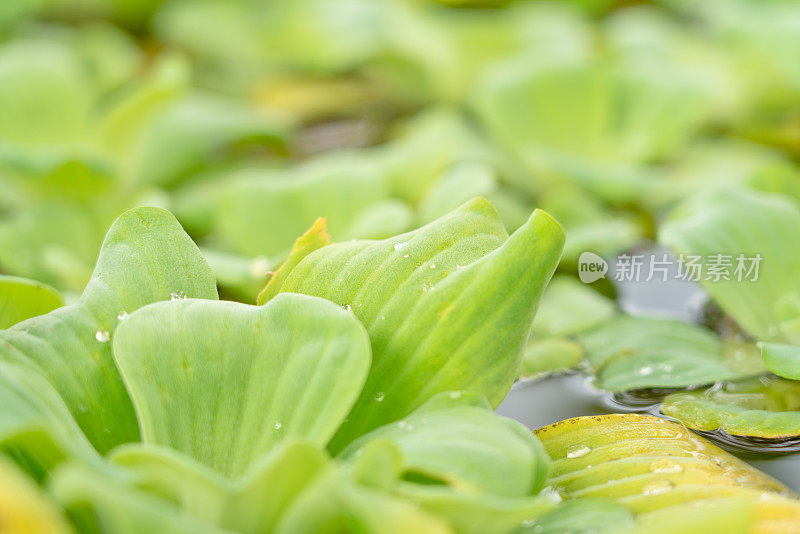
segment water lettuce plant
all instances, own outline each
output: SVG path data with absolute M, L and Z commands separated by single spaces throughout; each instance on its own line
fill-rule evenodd
M 552 499 L 537 496 L 549 475 L 550 461 L 538 440 L 524 426 L 491 413 L 514 378 L 537 301 L 558 261 L 564 234 L 548 215 L 538 212 L 515 234 L 507 238 L 491 205 L 478 199 L 416 231 L 383 241 L 330 244 L 321 223 L 298 241 L 289 263 L 272 279 L 280 284 L 261 306 L 218 300 L 213 275 L 196 246 L 166 210 L 139 207 L 120 216 L 107 235 L 92 279 L 78 301 L 2 330 L 0 397 L 12 408 L 0 418 L 0 444 L 24 470 L 47 484 L 49 498 L 65 508 L 73 525 L 83 532 L 117 532 L 129 523 L 136 532 L 163 521 L 165 531 L 314 532 L 324 527 L 379 529 L 391 517 L 398 517 L 397 532 L 420 527 L 426 531 L 503 532 L 553 507 Z M 452 339 L 428 320 L 411 324 L 419 329 L 392 340 L 404 328 L 367 320 L 366 310 L 379 305 L 384 318 L 402 317 L 404 309 L 437 316 L 460 331 L 482 336 L 456 351 L 436 380 L 430 380 L 433 347 Z M 374 278 L 373 296 L 388 296 L 387 302 L 347 297 L 349 303 L 286 291 L 293 284 L 317 282 L 324 273 L 344 277 L 332 266 L 349 263 L 357 270 L 348 274 L 355 288 Z M 476 349 L 495 338 L 494 358 L 481 362 Z M 487 291 L 501 284 L 527 284 L 509 301 L 507 291 Z M 510 312 L 487 321 L 489 305 Z M 324 260 L 335 262 L 323 271 L 317 267 Z M 525 266 L 518 270 L 506 268 L 511 261 Z
M 627 533 L 793 533 L 800 522 L 796 453 L 800 448 L 800 340 L 798 126 L 800 9 L 795 1 L 705 0 L 515 2 L 503 0 L 15 0 L 0 2 L 0 529 L 13 534 L 429 533 L 460 534 L 600 532 Z M 685 277 L 686 258 L 700 258 L 705 276 Z M 730 258 L 729 271 L 709 277 L 708 263 Z M 656 259 L 680 267 L 659 277 L 653 270 Z M 774 475 L 775 479 L 716 447 L 712 442 Z

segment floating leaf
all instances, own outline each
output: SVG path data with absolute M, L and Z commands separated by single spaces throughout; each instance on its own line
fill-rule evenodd
M 629 508 L 610 500 L 591 498 L 570 500 L 564 502 L 554 510 L 539 518 L 525 522 L 522 528 L 517 531 L 521 533 L 530 532 L 538 534 L 561 534 L 565 532 L 581 532 L 585 531 L 602 532 L 616 532 L 627 524 L 633 524 L 633 513 Z
M 676 394 L 666 397 L 661 408 L 663 413 L 677 419 L 691 428 L 707 432 L 724 432 L 733 447 L 737 441 L 746 448 L 770 450 L 769 443 L 749 442 L 746 437 L 762 438 L 775 441 L 773 450 L 780 450 L 781 441 L 800 436 L 800 382 L 767 377 L 741 382 L 727 383 L 721 386 L 700 391 Z M 792 447 L 794 442 L 790 439 L 784 445 Z
M 730 257 L 731 265 L 728 279 L 700 281 L 720 306 L 736 320 L 741 327 L 753 336 L 764 341 L 788 341 L 787 333 L 781 331 L 782 324 L 800 316 L 800 308 L 795 315 L 785 316 L 780 310 L 787 301 L 800 299 L 800 283 L 796 274 L 796 267 L 800 262 L 800 248 L 787 247 L 787 243 L 794 243 L 800 232 L 800 208 L 785 197 L 742 190 L 715 191 L 693 198 L 676 210 L 669 221 L 662 226 L 659 236 L 660 241 L 679 254 L 704 256 L 721 255 Z M 742 270 L 737 275 L 738 257 L 742 257 Z M 756 266 L 748 258 L 762 258 L 756 262 L 758 270 L 749 271 Z
M 800 508 L 791 492 L 780 483 L 697 436 L 682 426 L 660 418 L 636 414 L 571 418 L 535 431 L 553 460 L 554 470 L 549 484 L 567 499 L 608 498 L 628 507 L 641 517 L 654 511 L 702 501 L 706 503 L 744 500 L 765 510 L 775 505 L 788 505 L 794 518 L 800 517 Z M 753 519 L 767 521 L 764 516 Z
M 25 319 L 44 314 L 64 305 L 64 300 L 56 290 L 49 286 L 35 281 L 22 278 L 4 275 L 0 275 L 0 329 L 5 329 Z
M 308 255 L 289 274 L 280 290 L 319 295 L 349 308 L 366 326 L 372 342 L 373 364 L 363 392 L 330 448 L 335 451 L 371 429 L 405 416 L 438 392 L 464 389 L 483 393 L 495 407 L 504 398 L 517 370 L 537 302 L 557 263 L 563 243 L 563 234 L 557 223 L 544 212 L 536 211 L 527 223 L 508 238 L 492 206 L 478 198 L 447 215 L 415 231 L 382 241 L 357 241 L 326 246 Z
M 553 337 L 541 339 L 531 340 L 526 348 L 518 375 L 522 379 L 536 378 L 549 373 L 559 372 L 574 368 L 583 360 L 584 352 L 582 347 L 577 343 L 566 338 Z
M 770 371 L 778 376 L 794 380 L 800 380 L 800 346 L 771 343 L 763 343 L 761 346 L 763 359 L 766 366 Z
M 741 342 L 724 343 L 709 331 L 694 325 L 680 321 L 645 317 L 622 316 L 580 336 L 579 341 L 586 351 L 586 357 L 593 369 L 599 387 L 613 391 L 623 391 L 645 388 L 668 388 L 707 384 L 718 381 L 762 374 L 764 370 L 758 352 L 754 346 Z
M 573 277 L 560 275 L 554 277 L 544 294 L 532 328 L 532 336 L 537 339 L 552 336 L 571 336 L 587 330 L 599 324 L 609 320 L 616 314 L 616 308 L 613 301 L 595 291 Z
M 177 296 L 193 296 L 212 299 L 217 298 L 213 275 L 194 244 L 168 212 L 154 208 L 140 208 L 126 212 L 116 221 L 107 234 L 92 279 L 77 302 L 44 315 L 26 320 L 0 333 L 0 360 L 28 365 L 48 379 L 58 392 L 90 441 L 102 453 L 118 444 L 138 439 L 139 431 L 132 405 L 113 360 L 110 342 L 118 325 L 133 311 L 149 303 Z
M 369 340 L 361 324 L 350 314 L 336 305 L 311 296 L 281 294 L 261 308 L 237 303 L 189 299 L 155 304 L 134 313 L 116 330 L 114 356 L 133 399 L 144 443 L 171 447 L 233 479 L 245 474 L 254 461 L 286 438 L 296 437 L 324 447 L 355 402 L 370 366 Z

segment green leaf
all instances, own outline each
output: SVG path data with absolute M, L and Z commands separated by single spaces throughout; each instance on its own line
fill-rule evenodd
M 375 429 L 352 443 L 341 453 L 345 457 L 356 455 L 366 444 L 378 440 L 385 440 L 394 444 L 402 455 L 402 476 L 412 482 L 418 478 L 438 481 L 449 486 L 455 491 L 470 492 L 483 492 L 505 497 L 516 497 L 535 494 L 544 486 L 549 470 L 549 461 L 541 445 L 524 426 L 514 421 L 496 415 L 489 409 L 472 405 L 441 407 L 435 396 L 431 408 L 426 404 L 400 421 Z M 440 393 L 458 403 L 461 392 Z
M 303 295 L 280 295 L 261 308 L 232 302 L 189 300 L 153 304 L 132 315 L 117 330 L 113 353 L 132 397 L 145 443 L 170 447 L 233 479 L 245 474 L 255 460 L 286 438 L 298 437 L 323 447 L 330 439 L 356 400 L 370 366 L 369 338 L 360 323 L 351 314 L 329 302 Z
M 334 154 L 316 158 L 308 163 L 289 170 L 257 170 L 247 169 L 232 173 L 219 191 L 212 192 L 214 198 L 212 216 L 216 224 L 215 233 L 232 251 L 251 256 L 264 255 L 268 256 L 285 253 L 290 249 L 296 237 L 309 228 L 318 217 L 326 218 L 329 232 L 334 240 L 357 238 L 382 238 L 407 230 L 411 220 L 410 207 L 389 198 L 389 189 L 384 180 L 375 178 L 376 168 L 362 158 L 347 154 Z M 381 218 L 381 211 L 388 208 L 395 216 L 386 221 Z
M 236 101 L 205 94 L 194 94 L 178 102 L 159 115 L 143 134 L 137 160 L 138 164 L 137 173 L 140 182 L 156 184 L 163 187 L 172 188 L 190 179 L 198 171 L 235 157 L 237 145 L 244 146 L 248 144 L 270 148 L 281 147 L 292 126 L 288 118 L 279 114 L 253 109 Z M 217 160 L 212 159 L 210 155 L 215 155 Z
M 444 521 L 423 511 L 413 503 L 390 495 L 376 488 L 370 488 L 356 482 L 350 469 L 340 467 L 330 470 L 297 498 L 279 522 L 275 532 L 279 534 L 305 534 L 351 532 L 398 534 L 413 532 L 422 532 L 434 534 L 444 534 L 453 532 Z
M 755 347 L 750 344 L 733 340 L 724 343 L 711 332 L 700 327 L 680 321 L 645 317 L 621 316 L 580 336 L 579 341 L 586 351 L 586 357 L 592 367 L 599 387 L 613 391 L 623 391 L 645 388 L 665 388 L 707 384 L 718 381 L 762 374 L 765 370 Z
M 94 451 L 56 390 L 41 375 L 27 367 L 0 361 L 0 403 L 4 408 L 0 413 L 0 445 L 20 463 L 25 465 L 32 476 L 40 477 L 64 460 L 74 456 L 90 461 L 95 459 Z
M 761 346 L 763 359 L 766 366 L 770 371 L 778 376 L 794 380 L 800 380 L 800 347 L 792 345 L 779 344 L 773 343 L 762 343 Z
M 758 504 L 761 500 L 780 501 L 794 496 L 785 486 L 692 433 L 683 426 L 660 418 L 637 414 L 616 415 L 571 418 L 535 431 L 553 460 L 554 471 L 549 483 L 566 499 L 599 498 L 612 499 L 641 514 L 686 503 L 742 499 Z M 795 504 L 795 515 L 800 508 Z
M 633 515 L 631 510 L 625 506 L 610 500 L 591 498 L 583 498 L 564 502 L 552 511 L 541 517 L 526 522 L 515 532 L 524 533 L 529 532 L 539 534 L 561 534 L 565 532 L 582 532 L 586 531 L 599 532 L 616 532 L 626 524 L 633 524 Z
M 194 296 L 212 299 L 217 297 L 213 276 L 194 244 L 168 212 L 154 208 L 140 208 L 126 212 L 116 221 L 107 234 L 92 279 L 76 303 L 24 321 L 0 333 L 0 361 L 14 362 L 29 366 L 46 377 L 61 396 L 72 414 L 95 448 L 102 454 L 117 444 L 139 439 L 139 431 L 132 405 L 113 360 L 110 340 L 114 338 L 116 328 L 130 313 L 149 303 L 178 296 Z
M 72 51 L 56 42 L 26 39 L 7 42 L 0 50 L 0 108 L 5 109 L 0 121 L 0 136 L 4 144 L 11 143 L 22 146 L 43 145 L 80 140 L 85 134 L 94 92 L 80 58 Z
M 65 466 L 56 472 L 50 485 L 51 492 L 67 511 L 80 532 L 92 534 L 138 534 L 144 532 L 157 532 L 167 534 L 222 534 L 222 531 L 182 513 L 168 502 L 143 492 L 131 489 L 123 480 L 119 480 L 109 473 L 75 464 Z
M 427 223 L 457 208 L 463 203 L 477 196 L 487 197 L 499 187 L 493 168 L 484 162 L 464 162 L 447 169 L 441 176 L 430 188 L 419 204 L 419 217 L 421 222 Z
M 590 287 L 569 276 L 559 275 L 553 279 L 542 297 L 540 308 L 534 320 L 532 330 L 532 336 L 537 339 L 552 336 L 570 336 L 580 333 L 609 320 L 616 314 L 616 307 L 613 301 L 595 291 Z
M 372 344 L 373 362 L 367 382 L 349 417 L 330 446 L 335 452 L 369 430 L 405 416 L 438 392 L 466 389 L 484 394 L 495 407 L 504 398 L 518 368 L 537 301 L 554 270 L 563 244 L 563 233 L 555 220 L 537 210 L 525 225 L 508 238 L 493 208 L 485 200 L 475 199 L 450 214 L 412 232 L 382 241 L 357 241 L 326 246 L 308 255 L 290 272 L 281 290 L 321 296 L 351 309 L 368 330 Z
M 218 473 L 170 449 L 138 444 L 123 445 L 112 453 L 111 460 L 114 464 L 123 466 L 135 473 L 135 484 L 138 488 L 167 499 L 192 516 L 225 529 L 254 534 L 272 531 L 280 517 L 302 490 L 327 468 L 327 455 L 317 447 L 304 442 L 285 441 L 264 457 L 259 459 L 241 480 L 228 481 Z
M 403 420 L 379 428 L 358 439 L 345 449 L 341 457 L 359 459 L 366 449 L 378 443 L 392 443 L 400 455 L 397 475 L 401 481 L 396 493 L 418 504 L 427 511 L 447 519 L 458 531 L 479 533 L 506 532 L 523 521 L 541 514 L 553 506 L 552 500 L 534 496 L 545 483 L 549 470 L 549 461 L 540 444 L 525 427 L 513 421 L 494 415 L 485 399 L 468 392 L 445 392 L 434 397 Z
M 690 428 L 708 432 L 721 431 L 731 436 L 751 437 L 780 440 L 800 435 L 800 382 L 774 378 L 766 378 L 730 383 L 701 391 L 674 394 L 665 398 L 661 408 L 663 413 L 677 419 Z
M 661 228 L 659 240 L 678 254 L 708 256 L 720 254 L 732 256 L 732 265 L 730 280 L 701 280 L 704 286 L 720 306 L 737 321 L 740 326 L 754 337 L 766 341 L 789 341 L 789 335 L 781 330 L 782 323 L 800 316 L 800 311 L 793 317 L 784 316 L 780 311 L 782 304 L 791 299 L 800 299 L 800 280 L 796 275 L 796 267 L 800 262 L 800 248 L 787 247 L 787 243 L 794 243 L 800 231 L 800 208 L 785 197 L 742 190 L 727 190 L 711 192 L 692 199 L 678 209 Z M 745 275 L 741 281 L 733 273 L 740 253 L 745 258 L 761 257 L 757 280 L 753 281 Z M 745 262 L 745 269 L 751 265 Z
M 522 379 L 528 379 L 537 378 L 550 373 L 562 372 L 574 368 L 583 360 L 584 352 L 582 347 L 577 343 L 568 339 L 555 337 L 531 340 L 526 348 L 520 368 L 517 376 Z
M 648 64 L 590 60 L 586 58 L 537 62 L 524 54 L 489 70 L 475 94 L 474 105 L 480 118 L 494 137 L 535 172 L 549 175 L 554 184 L 562 175 L 606 199 L 619 202 L 636 198 L 655 184 L 654 178 L 641 164 L 673 154 L 696 132 L 706 116 L 706 95 L 694 80 L 663 71 Z
M 64 300 L 56 290 L 49 286 L 35 281 L 22 278 L 4 275 L 0 275 L 0 329 L 5 329 L 25 319 L 44 314 L 64 305 Z

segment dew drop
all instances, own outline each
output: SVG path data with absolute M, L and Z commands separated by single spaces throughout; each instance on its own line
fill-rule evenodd
M 261 278 L 265 276 L 267 272 L 269 267 L 269 263 L 267 258 L 263 256 L 259 256 L 254 258 L 250 266 L 250 272 L 253 277 L 257 278 Z
M 566 458 L 578 458 L 586 455 L 591 451 L 590 447 L 583 445 L 577 445 L 570 447 L 567 451 Z
M 662 494 L 672 490 L 674 486 L 673 483 L 668 480 L 657 480 L 644 486 L 642 491 L 643 495 L 649 496 Z
M 657 495 L 665 493 L 673 489 L 674 485 L 671 481 L 664 479 L 659 479 L 648 484 L 643 487 L 642 492 L 645 495 Z
M 683 472 L 684 469 L 682 465 L 671 460 L 666 458 L 663 458 L 652 462 L 649 467 L 650 471 L 655 473 L 672 474 L 677 474 Z
M 119 312 L 117 316 L 118 320 L 122 321 L 128 318 L 130 316 L 129 315 L 126 311 L 122 310 L 124 311 Z
M 410 424 L 404 421 L 401 421 L 397 423 L 398 427 L 405 430 L 405 431 L 410 432 L 413 430 L 413 425 Z
M 456 270 L 460 270 L 464 268 L 462 265 L 458 264 L 456 266 Z
M 436 268 L 436 264 L 435 263 L 431 263 L 433 264 L 430 264 L 429 268 L 432 269 Z
M 108 331 L 104 330 L 98 330 L 95 334 L 95 336 L 96 340 L 102 343 L 107 343 L 110 339 L 110 334 Z
M 375 396 L 374 398 L 376 402 L 381 402 L 384 400 L 385 396 L 384 392 L 378 392 Z
M 273 425 L 273 428 L 276 430 L 280 430 L 282 427 L 282 423 L 279 421 Z
M 349 312 L 352 312 L 352 308 L 350 304 L 344 304 L 346 305 L 342 306 L 343 309 Z
M 395 251 L 398 251 L 408 246 L 408 242 L 398 242 L 393 245 Z
M 184 292 L 180 291 L 176 292 L 171 292 L 170 295 L 170 300 L 173 301 L 177 301 L 187 299 L 187 297 Z
M 409 258 L 409 254 L 405 254 L 404 253 L 403 258 Z
M 653 372 L 653 368 L 649 366 L 645 366 L 640 369 L 639 368 L 638 374 L 642 376 L 648 376 L 652 374 Z

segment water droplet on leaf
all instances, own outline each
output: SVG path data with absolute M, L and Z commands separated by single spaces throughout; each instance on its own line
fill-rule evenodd
M 591 451 L 590 447 L 583 445 L 577 445 L 570 447 L 567 451 L 567 458 L 578 458 L 586 455 Z
M 663 458 L 652 462 L 649 467 L 650 471 L 655 473 L 676 474 L 680 473 L 684 470 L 683 466 L 667 458 Z
M 669 491 L 674 487 L 673 483 L 668 480 L 657 480 L 644 486 L 642 492 L 645 495 L 651 496 L 652 495 L 657 495 L 665 493 Z

